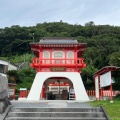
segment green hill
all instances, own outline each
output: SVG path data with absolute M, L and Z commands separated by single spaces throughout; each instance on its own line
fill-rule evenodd
M 0 57 L 4 57 L 12 61 L 13 62 L 23 61 L 24 59 L 30 62 L 32 57 L 32 53 L 30 49 L 29 43 L 33 41 L 38 42 L 41 38 L 46 37 L 71 37 L 76 38 L 79 42 L 83 42 L 87 43 L 87 48 L 83 55 L 87 64 L 87 67 L 83 70 L 82 75 L 84 83 L 87 88 L 88 89 L 92 89 L 94 88 L 94 84 L 92 76 L 92 74 L 102 67 L 110 65 L 120 66 L 120 28 L 119 26 L 101 25 L 95 25 L 94 22 L 89 22 L 85 24 L 85 26 L 78 25 L 76 24 L 74 25 L 66 23 L 60 22 L 54 22 L 48 23 L 44 22 L 46 23 L 40 23 L 35 26 L 29 27 L 23 27 L 16 25 L 17 26 L 5 27 L 4 29 L 0 28 Z M 120 77 L 120 73 L 119 71 L 112 74 L 116 82 L 113 87 L 115 89 L 120 89 L 120 82 L 119 84 Z

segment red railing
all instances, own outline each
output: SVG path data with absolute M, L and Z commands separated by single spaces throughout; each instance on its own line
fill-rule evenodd
M 84 59 L 82 58 L 78 58 L 77 60 L 73 59 L 60 59 L 62 58 L 56 59 L 42 59 L 42 60 L 38 58 L 33 58 L 32 64 L 33 66 L 44 65 L 72 65 L 85 66 Z
M 89 96 L 95 96 L 95 90 L 87 90 L 88 97 Z M 111 91 L 109 90 L 104 90 L 103 92 L 103 96 L 110 96 L 111 95 Z M 112 96 L 117 96 L 115 95 L 120 94 L 120 91 L 112 91 Z M 102 91 L 100 93 L 102 96 Z

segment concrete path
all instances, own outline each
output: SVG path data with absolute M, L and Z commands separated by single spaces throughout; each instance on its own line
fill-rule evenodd
M 81 108 L 90 107 L 88 108 L 92 107 L 89 103 L 85 102 L 78 101 L 74 101 L 70 100 L 72 101 L 62 100 L 43 100 L 39 101 L 36 101 L 38 102 L 32 101 L 11 101 L 13 107 L 20 107 L 35 108 L 33 107 L 38 108 L 36 107 L 40 108 L 38 107 L 49 108 L 57 108 L 55 107 L 62 108 Z

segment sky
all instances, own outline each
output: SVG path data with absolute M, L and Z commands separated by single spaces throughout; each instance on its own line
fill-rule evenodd
M 70 24 L 75 24 L 86 25 L 84 24 L 92 20 L 95 24 L 96 25 L 107 25 L 120 26 L 120 0 L 0 0 L 0 28 L 2 28 L 9 27 L 13 25 L 28 26 L 34 26 L 39 23 L 50 22 L 58 22 L 62 20 L 64 22 L 66 22 Z

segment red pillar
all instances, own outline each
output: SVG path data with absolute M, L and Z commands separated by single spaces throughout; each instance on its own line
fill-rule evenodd
M 50 64 L 52 64 L 52 50 L 50 50 Z
M 98 75 L 98 80 L 99 92 L 99 96 L 98 100 L 100 100 L 100 75 Z
M 65 54 L 65 64 L 67 63 L 67 59 L 66 61 L 67 57 L 67 50 L 64 50 Z
M 75 58 L 76 70 L 77 72 L 77 45 L 75 45 L 75 53 L 74 58 L 75 56 L 74 60 Z
M 96 89 L 95 80 L 95 76 L 94 78 L 94 84 L 95 94 L 95 98 L 96 96 Z
M 113 98 L 112 98 L 112 79 L 111 79 L 111 85 L 110 85 L 110 101 L 112 101 Z M 111 72 L 111 71 L 110 71 Z M 111 77 L 112 78 L 112 77 Z
M 39 55 L 39 73 L 41 70 L 42 58 L 42 50 L 40 45 L 39 48 L 40 46 Z
M 102 100 L 104 96 L 104 92 L 103 94 L 104 91 L 104 88 L 102 88 Z
M 110 89 L 110 100 L 111 102 L 113 98 L 112 97 L 112 84 L 111 82 Z
M 16 87 L 14 87 L 14 98 L 15 100 L 16 91 Z

